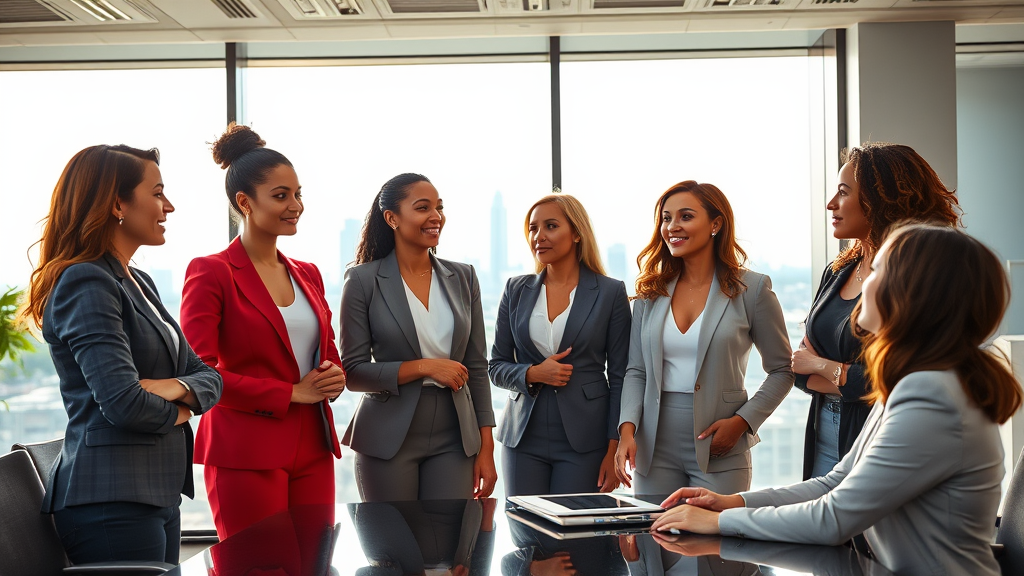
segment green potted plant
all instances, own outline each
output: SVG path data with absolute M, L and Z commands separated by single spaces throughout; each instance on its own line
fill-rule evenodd
M 9 360 L 19 367 L 23 367 L 21 355 L 34 351 L 33 339 L 29 332 L 29 328 L 24 319 L 19 317 L 19 311 L 24 295 L 23 291 L 9 286 L 7 291 L 0 295 L 0 361 Z M 7 406 L 6 401 L 0 399 L 0 404 Z

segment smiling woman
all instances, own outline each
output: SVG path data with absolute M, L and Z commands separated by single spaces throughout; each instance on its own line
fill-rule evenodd
M 203 465 L 208 495 L 219 537 L 225 538 L 266 517 L 302 504 L 334 504 L 333 457 L 341 457 L 329 401 L 338 398 L 345 384 L 320 271 L 312 264 L 287 258 L 276 249 L 279 236 L 294 235 L 304 207 L 298 177 L 289 160 L 279 152 L 265 148 L 265 142 L 249 128 L 232 124 L 213 146 L 214 160 L 227 170 L 225 188 L 230 205 L 244 219 L 244 232 L 222 252 L 193 260 L 186 274 L 181 313 L 183 330 L 204 362 L 217 368 L 225 380 L 225 397 L 199 424 L 195 460 Z
M 486 369 L 484 326 L 479 283 L 474 267 L 433 256 L 446 220 L 440 193 L 424 175 L 405 173 L 388 180 L 378 193 L 365 220 L 355 266 L 346 271 L 341 306 L 341 348 L 353 391 L 364 393 L 342 441 L 357 453 L 355 468 L 360 497 L 365 501 L 481 498 L 491 495 L 497 478 L 493 456 L 493 413 Z

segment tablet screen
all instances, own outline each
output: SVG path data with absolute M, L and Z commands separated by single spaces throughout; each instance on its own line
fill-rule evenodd
M 576 496 L 543 496 L 542 499 L 564 507 L 571 510 L 584 510 L 597 509 L 620 508 L 632 508 L 636 506 L 633 503 L 607 495 L 580 495 Z

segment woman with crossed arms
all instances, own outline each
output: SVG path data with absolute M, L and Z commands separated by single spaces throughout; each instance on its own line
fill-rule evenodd
M 661 505 L 676 506 L 653 523 L 656 530 L 670 529 L 800 543 L 836 545 L 862 532 L 877 559 L 897 575 L 949 575 L 996 576 L 1001 572 L 990 546 L 999 502 L 1004 458 L 999 429 L 1021 406 L 1022 390 L 1004 360 L 981 346 L 998 327 L 1009 301 L 1008 281 L 1000 260 L 980 242 L 953 228 L 915 223 L 895 231 L 877 251 L 853 317 L 858 330 L 866 333 L 864 359 L 871 386 L 872 412 L 852 449 L 829 474 L 786 487 L 724 496 L 703 488 L 680 488 Z M 956 262 L 959 270 L 951 275 L 948 262 Z
M 613 491 L 619 484 L 614 469 L 621 387 L 628 355 L 630 313 L 624 283 L 605 276 L 590 220 L 582 204 L 573 196 L 558 194 L 544 197 L 529 209 L 523 230 L 536 260 L 537 273 L 513 278 L 507 283 L 499 309 L 489 371 L 493 384 L 510 392 L 497 438 L 501 442 L 506 495 Z
M 665 494 L 678 485 L 748 489 L 751 479 L 750 448 L 759 441 L 756 431 L 792 388 L 791 351 L 782 310 L 767 276 L 742 268 L 746 255 L 736 242 L 732 209 L 725 195 L 712 184 L 684 181 L 669 188 L 656 202 L 654 235 L 638 259 L 641 265 L 634 306 L 628 367 L 623 386 L 616 470 L 627 486 L 632 479 L 625 466 L 635 469 L 636 494 Z M 757 346 L 767 377 L 751 399 L 743 386 L 750 346 Z

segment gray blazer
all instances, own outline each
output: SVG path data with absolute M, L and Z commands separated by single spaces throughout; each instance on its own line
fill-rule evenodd
M 753 576 L 761 574 L 756 564 L 748 563 L 741 561 L 727 560 L 720 556 L 710 555 L 696 557 L 694 561 L 684 560 L 681 555 L 666 550 L 659 545 L 650 534 L 640 534 L 635 536 L 635 541 L 639 558 L 635 561 L 627 561 L 630 576 L 663 576 L 679 562 L 691 563 L 696 565 L 696 572 L 690 572 L 687 576 Z
M 568 385 L 558 389 L 557 404 L 568 441 L 574 450 L 581 453 L 607 448 L 609 439 L 616 439 L 622 382 L 628 357 L 630 310 L 623 282 L 600 275 L 581 265 L 578 284 L 558 352 L 572 346 L 572 352 L 561 361 L 574 366 Z M 499 308 L 488 372 L 494 385 L 509 391 L 509 397 L 496 437 L 505 446 L 513 448 L 518 445 L 527 426 L 535 401 L 526 381 L 527 368 L 544 361 L 545 357 L 538 351 L 529 333 L 529 324 L 546 272 L 512 278 L 507 283 Z
M 340 350 L 349 390 L 364 393 L 341 442 L 359 453 L 383 459 L 392 459 L 406 438 L 422 389 L 421 379 L 399 386 L 398 371 L 402 362 L 420 359 L 422 355 L 396 256 L 393 251 L 385 258 L 353 267 L 346 271 L 341 304 Z M 479 282 L 472 266 L 440 259 L 431 255 L 431 262 L 454 316 L 454 330 L 450 358 L 465 365 L 469 372 L 468 384 L 452 394 L 458 416 L 465 454 L 471 456 L 478 453 L 481 445 L 480 428 L 495 426 L 487 372 L 486 347 Z
M 694 399 L 694 440 L 701 471 L 716 472 L 750 466 L 748 450 L 760 440 L 755 432 L 791 390 L 794 378 L 791 368 L 791 348 L 781 307 L 774 293 L 768 276 L 745 270 L 741 279 L 747 288 L 742 294 L 730 299 L 720 290 L 717 274 L 710 289 L 699 334 Z M 630 422 L 637 426 L 636 469 L 645 476 L 650 468 L 658 422 L 663 368 L 662 331 L 671 311 L 670 304 L 676 282 L 669 282 L 669 297 L 657 297 L 652 300 L 638 299 L 634 303 L 628 368 L 625 375 L 619 424 Z M 750 432 L 745 433 L 730 452 L 718 458 L 710 458 L 711 438 L 696 441 L 696 436 L 717 420 L 739 414 L 749 424 Z M 754 396 L 748 400 L 744 379 L 751 345 L 757 347 L 767 376 Z
M 62 450 L 47 483 L 43 511 L 49 513 L 71 505 L 123 501 L 166 507 L 178 504 L 181 494 L 194 497 L 192 469 L 193 437 L 189 424 L 174 426 L 179 412 L 176 405 L 140 388 L 139 379 L 179 378 L 190 385 L 203 412 L 215 405 L 223 389 L 220 374 L 202 362 L 190 348 L 176 323 L 162 305 L 150 276 L 132 268 L 132 272 L 145 294 L 124 273 L 122 265 L 109 253 L 98 260 L 69 266 L 59 277 L 44 310 L 42 331 L 59 377 L 63 401 L 69 417 Z M 177 333 L 180 344 L 175 349 L 169 332 L 147 302 L 147 298 Z
M 922 371 L 905 376 L 894 388 L 885 404 L 876 403 L 854 447 L 829 474 L 783 488 L 741 493 L 748 507 L 724 511 L 718 520 L 721 534 L 766 540 L 829 545 L 841 544 L 862 531 L 877 559 L 890 570 L 901 575 L 947 575 L 996 576 L 1001 572 L 989 545 L 993 535 L 1004 469 L 999 428 L 966 396 L 954 371 Z

